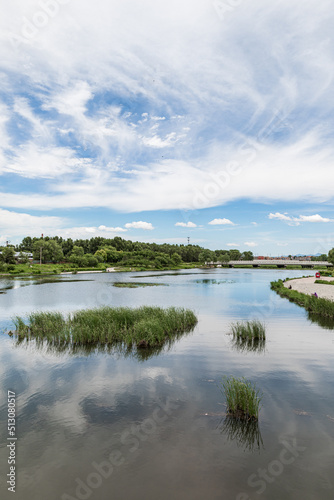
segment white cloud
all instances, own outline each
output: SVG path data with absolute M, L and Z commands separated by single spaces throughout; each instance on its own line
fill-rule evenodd
M 5 210 L 0 208 L 0 230 L 5 240 L 9 237 L 21 236 L 22 234 L 26 236 L 29 235 L 37 235 L 57 232 L 59 228 L 61 228 L 64 223 L 64 219 L 52 216 L 36 216 L 25 213 L 22 213 Z
M 234 9 L 226 22 L 222 22 L 212 4 L 206 0 L 171 0 L 167 3 L 150 0 L 118 2 L 99 0 L 98 7 L 87 0 L 58 3 L 59 10 L 54 17 L 48 16 L 46 25 L 27 35 L 26 18 L 30 23 L 42 7 L 34 0 L 12 0 L 1 15 L 0 29 L 3 33 L 0 54 L 3 70 L 9 76 L 0 76 L 1 88 L 7 95 L 4 118 L 0 122 L 3 146 L 0 150 L 0 171 L 31 179 L 43 178 L 49 180 L 43 192 L 38 184 L 29 193 L 13 191 L 0 193 L 2 206 L 26 210 L 89 207 L 105 207 L 127 212 L 154 210 L 203 208 L 217 206 L 239 199 L 324 202 L 333 200 L 332 188 L 334 147 L 329 138 L 334 134 L 331 119 L 333 96 L 334 66 L 332 29 L 334 12 L 330 0 L 319 0 L 316 10 L 312 1 L 301 2 L 256 0 Z M 30 97 L 22 97 L 22 81 L 26 82 Z M 239 174 L 228 169 L 231 162 L 238 165 Z M 168 160 L 161 160 L 163 148 L 168 148 Z M 303 110 L 303 122 L 298 122 L 299 110 Z M 290 219 L 291 224 L 308 221 L 299 219 Z M 25 130 L 20 121 L 27 122 L 30 130 Z M 266 64 L 258 64 L 259 54 Z M 17 127 L 7 127 L 9 122 L 16 123 Z M 242 134 L 237 126 L 243 123 Z
M 240 247 L 240 244 L 234 243 L 227 243 L 228 248 L 229 247 L 231 247 L 235 248 Z
M 128 230 L 120 227 L 106 227 L 105 225 L 101 225 L 97 228 L 101 231 L 110 232 L 117 232 L 117 233 L 121 232 L 125 232 Z
M 12 161 L 7 164 L 3 170 L 6 172 L 14 173 L 27 178 L 57 178 L 61 175 L 76 171 L 82 172 L 80 170 L 90 164 L 90 160 L 86 158 L 79 158 L 75 157 L 75 152 L 69 148 L 59 147 L 53 147 L 41 148 L 35 144 L 30 143 L 25 147 L 19 148 Z
M 189 221 L 189 222 L 186 223 L 182 222 L 178 222 L 174 225 L 176 226 L 190 228 L 194 228 L 198 226 L 194 223 Z
M 151 223 L 140 221 L 136 221 L 138 222 L 127 223 L 125 224 L 125 228 L 129 229 L 133 228 L 135 229 L 152 230 L 154 229 L 153 225 Z
M 234 223 L 228 219 L 224 218 L 222 219 L 215 219 L 209 222 L 208 224 L 211 225 L 234 225 Z
M 259 224 L 256 222 L 251 222 L 252 225 L 256 226 Z
M 268 219 L 275 219 L 285 221 L 290 221 L 292 220 L 291 217 L 288 216 L 284 214 L 278 212 L 274 214 L 272 213 L 270 213 L 268 217 L 270 218 Z
M 275 219 L 283 221 L 290 223 L 292 223 L 288 225 L 301 225 L 298 223 L 303 222 L 311 222 L 316 223 L 323 222 L 327 223 L 328 222 L 333 222 L 333 220 L 328 218 L 323 217 L 318 214 L 306 216 L 305 215 L 301 215 L 298 217 L 291 217 L 286 214 L 282 214 L 278 212 L 274 214 L 270 213 L 268 217 L 270 218 L 268 219 Z
M 305 216 L 301 215 L 298 219 L 299 221 L 304 222 L 333 222 L 331 219 L 322 217 L 318 214 L 314 214 L 316 215 Z
M 255 242 L 244 242 L 244 245 L 250 247 L 255 247 L 259 245 Z

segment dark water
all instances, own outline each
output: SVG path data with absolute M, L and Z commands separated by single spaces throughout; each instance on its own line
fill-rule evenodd
M 11 318 L 17 314 L 24 316 L 33 310 L 59 310 L 64 312 L 103 304 L 129 306 L 150 305 L 190 307 L 198 314 L 199 322 L 193 333 L 186 335 L 168 350 L 144 360 L 117 353 L 68 354 L 37 348 L 34 344 L 15 346 L 15 339 L 0 335 L 1 413 L 0 487 L 1 499 L 48 500 L 62 499 L 173 500 L 222 499 L 325 500 L 334 498 L 334 362 L 334 333 L 332 324 L 309 317 L 304 310 L 270 291 L 270 281 L 289 276 L 299 276 L 301 271 L 245 270 L 216 270 L 173 273 L 133 273 L 80 275 L 50 280 L 0 280 L 0 329 L 12 328 Z M 224 418 L 225 407 L 219 384 L 223 375 L 246 376 L 264 392 L 259 425 L 237 426 Z M 250 318 L 262 319 L 267 325 L 266 345 L 252 350 L 234 345 L 228 333 L 230 322 Z M 15 391 L 17 402 L 17 483 L 15 496 L 7 491 L 8 455 L 6 399 L 8 390 Z M 169 286 L 137 288 L 114 288 L 113 281 L 137 281 L 148 283 L 162 283 Z

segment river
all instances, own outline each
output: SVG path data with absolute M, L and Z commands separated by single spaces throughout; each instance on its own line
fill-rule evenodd
M 59 277 L 0 279 L 0 329 L 4 332 L 13 327 L 12 318 L 16 315 L 27 316 L 31 311 L 54 310 L 65 312 L 104 305 L 137 307 L 141 305 L 180 306 L 193 309 L 200 319 L 196 328 L 159 354 L 131 356 L 121 352 L 60 352 L 33 342 L 19 344 L 5 333 L 0 336 L 1 424 L 1 499 L 13 498 L 6 483 L 9 470 L 7 438 L 7 390 L 14 391 L 16 398 L 16 500 L 23 500 L 145 500 L 248 500 L 260 498 L 264 500 L 332 500 L 334 491 L 334 386 L 334 324 L 309 319 L 307 311 L 270 291 L 270 281 L 302 275 L 302 270 L 209 269 L 184 271 L 72 275 Z M 264 393 L 258 426 L 235 428 L 225 417 L 224 397 L 220 389 L 222 376 L 246 376 Z M 231 322 L 254 318 L 266 322 L 267 335 L 266 344 L 257 350 L 239 349 L 232 341 L 229 331 Z M 167 285 L 141 288 L 117 288 L 112 285 L 115 281 L 153 283 Z

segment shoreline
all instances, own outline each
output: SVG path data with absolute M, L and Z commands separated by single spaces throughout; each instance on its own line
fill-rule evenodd
M 315 284 L 315 281 L 320 278 L 311 277 L 292 279 L 284 282 L 284 287 L 288 289 L 291 285 L 291 289 L 304 294 L 311 296 L 315 293 L 317 293 L 318 297 L 332 301 L 334 301 L 334 285 Z M 334 281 L 334 278 L 321 276 L 321 279 L 325 281 Z

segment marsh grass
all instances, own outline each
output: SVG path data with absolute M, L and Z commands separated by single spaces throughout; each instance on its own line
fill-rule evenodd
M 231 376 L 232 377 L 224 377 L 222 383 L 222 391 L 226 399 L 228 416 L 240 420 L 257 420 L 259 413 L 260 403 L 262 399 L 262 395 L 251 382 L 246 380 L 244 377 L 240 378 L 236 378 Z
M 143 287 L 162 286 L 167 286 L 167 285 L 160 283 L 149 283 L 131 282 L 117 282 L 113 283 L 113 286 L 119 288 L 136 288 Z
M 264 341 L 266 337 L 265 330 L 265 325 L 257 320 L 249 320 L 251 321 L 237 322 L 231 324 L 231 329 L 232 335 L 234 340 L 259 340 Z
M 319 298 L 298 292 L 294 290 L 286 288 L 282 280 L 279 280 L 275 282 L 271 282 L 271 289 L 275 291 L 282 297 L 287 298 L 291 301 L 304 308 L 311 313 L 316 315 L 320 315 L 326 317 L 334 319 L 334 302 L 323 298 Z
M 102 307 L 98 309 L 76 311 L 65 318 L 59 312 L 38 312 L 31 314 L 28 318 L 28 323 L 25 323 L 21 317 L 17 317 L 13 320 L 16 328 L 16 335 L 18 339 L 35 339 L 39 341 L 47 340 L 49 345 L 60 349 L 69 347 L 88 346 L 94 348 L 119 344 L 130 348 L 134 346 L 141 348 L 149 348 L 161 346 L 176 339 L 184 333 L 192 330 L 197 323 L 197 319 L 193 311 L 174 307 L 166 309 L 155 307 L 143 307 L 135 309 Z

